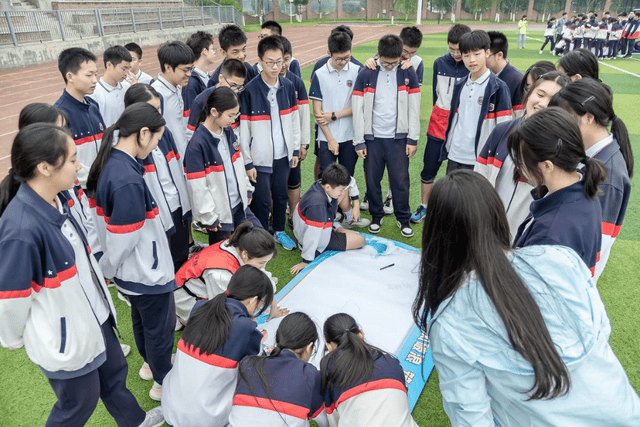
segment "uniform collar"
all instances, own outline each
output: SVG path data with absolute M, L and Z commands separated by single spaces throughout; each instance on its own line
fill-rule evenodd
M 338 73 L 344 71 L 348 71 L 350 66 L 350 59 L 347 63 L 340 71 L 336 70 L 331 64 L 331 58 L 327 61 L 326 65 L 329 72 L 330 73 Z
M 571 185 L 558 190 L 552 193 L 548 193 L 540 197 L 537 196 L 534 188 L 531 193 L 534 199 L 530 206 L 531 213 L 534 218 L 547 213 L 555 209 L 560 206 L 586 197 L 584 193 L 584 173 L 578 171 L 581 175 L 581 179 L 575 183 Z
M 260 73 L 260 77 L 262 81 L 267 87 L 268 89 L 272 89 L 275 88 L 276 90 L 279 89 L 280 85 L 280 76 L 277 76 L 277 79 L 275 85 L 272 86 L 267 83 L 264 79 Z
M 109 84 L 101 77 L 98 82 L 98 84 L 102 87 L 109 93 L 114 90 L 117 89 L 122 89 L 122 85 L 119 81 L 115 87 Z
M 465 84 L 468 86 L 475 84 L 479 85 L 483 85 L 489 78 L 491 73 L 491 70 L 487 68 L 487 69 L 484 74 L 480 76 L 477 80 L 473 81 L 471 79 L 470 74 Z
M 159 81 L 169 90 L 174 93 L 178 95 L 181 95 L 181 87 L 180 85 L 174 86 L 169 82 L 159 73 L 157 79 Z
M 86 99 L 81 102 L 82 101 L 79 101 L 74 97 L 70 94 L 68 92 L 65 88 L 63 91 L 62 97 L 66 100 L 71 103 L 77 108 L 83 108 L 86 110 L 88 109 L 90 104 L 86 101 Z
M 30 187 L 26 183 L 22 183 L 19 188 L 16 197 L 24 203 L 34 208 L 33 211 L 36 215 L 39 215 L 47 221 L 53 224 L 61 227 L 67 218 L 66 215 L 61 214 L 59 210 L 48 203 Z M 62 205 L 64 210 L 66 211 L 67 197 L 59 197 L 59 200 Z
M 613 142 L 614 138 L 613 139 L 613 134 L 610 133 L 609 135 L 586 150 L 586 155 L 590 157 L 593 157 L 605 147 L 611 143 Z
M 112 148 L 110 156 L 116 159 L 124 162 L 134 167 L 136 171 L 142 175 L 144 172 L 144 166 L 137 161 L 134 157 L 127 153 L 123 151 L 116 148 Z

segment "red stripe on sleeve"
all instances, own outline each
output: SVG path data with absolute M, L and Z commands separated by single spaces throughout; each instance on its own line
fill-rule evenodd
M 246 115 L 241 115 L 240 119 L 242 120 L 249 121 L 255 121 L 270 120 L 271 116 L 269 115 L 250 116 Z
M 308 419 L 309 409 L 301 406 L 290 403 L 277 400 L 247 395 L 239 394 L 234 396 L 233 401 L 233 405 L 238 406 L 245 406 L 259 408 L 274 411 L 301 419 L 306 420 Z
M 488 161 L 487 160 L 480 156 L 479 155 L 476 161 L 476 162 L 481 164 L 483 165 L 487 165 Z
M 183 118 L 188 118 L 190 114 L 190 109 L 188 110 L 183 111 Z
M 298 110 L 298 106 L 296 105 L 288 109 L 282 110 L 280 110 L 280 115 L 285 115 L 290 114 L 293 112 Z
M 188 129 L 192 131 L 195 131 L 195 126 L 194 126 L 190 124 L 188 124 L 187 126 L 187 130 Z
M 309 100 L 308 99 L 302 100 L 298 99 L 298 104 L 309 104 Z
M 382 379 L 365 383 L 350 389 L 341 394 L 338 400 L 329 407 L 326 408 L 327 414 L 331 414 L 341 403 L 353 397 L 366 392 L 375 390 L 388 389 L 397 389 L 406 393 L 407 391 L 405 385 L 399 381 L 394 379 Z
M 173 159 L 175 158 L 179 158 L 179 157 L 172 149 L 166 156 L 166 161 L 169 162 Z
M 198 172 L 186 173 L 186 177 L 188 180 L 192 180 L 197 179 L 204 178 L 206 175 L 205 171 L 200 171 Z
M 362 97 L 363 96 L 363 92 L 361 91 L 353 90 L 352 93 L 353 96 L 358 96 Z
M 114 234 L 124 234 L 134 232 L 142 228 L 145 222 L 144 220 L 133 224 L 121 225 L 117 225 L 107 224 L 106 228 L 110 232 Z
M 422 90 L 418 87 L 419 88 L 409 88 L 408 91 L 409 94 L 420 93 L 421 91 Z
M 621 226 L 612 223 L 604 222 L 603 220 L 602 225 L 602 234 L 604 234 L 616 238 L 619 233 Z
M 146 164 L 148 165 L 144 165 L 145 173 L 145 174 L 150 173 L 154 173 L 156 172 L 156 168 L 155 164 Z
M 300 204 L 298 204 L 298 213 L 302 220 L 308 225 L 313 227 L 320 228 L 324 229 L 333 227 L 332 226 L 332 222 L 323 222 L 313 221 L 308 219 L 302 215 L 300 207 Z
M 187 343 L 181 339 L 178 344 L 178 349 L 187 355 L 196 359 L 206 364 L 222 368 L 229 369 L 233 369 L 237 368 L 238 362 L 231 359 L 220 356 L 214 354 L 200 353 L 200 349 L 199 349 L 192 345 Z
M 375 93 L 375 88 L 368 86 L 370 87 L 365 87 L 363 91 L 365 93 Z

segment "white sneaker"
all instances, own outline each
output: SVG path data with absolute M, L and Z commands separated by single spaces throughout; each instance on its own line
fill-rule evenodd
M 163 415 L 161 406 L 152 409 L 146 412 L 146 416 L 143 422 L 139 427 L 158 427 L 162 425 L 165 421 Z
M 383 206 L 383 210 L 385 215 L 390 215 L 394 213 L 393 202 L 392 204 L 392 199 L 391 197 L 387 197 L 384 202 Z
M 352 220 L 350 221 L 342 221 L 341 223 L 342 227 L 347 228 L 345 229 L 358 228 L 365 228 L 369 226 L 371 222 L 371 220 L 365 218 L 361 218 L 357 221 Z
M 130 307 L 131 307 L 131 303 L 128 298 L 128 297 L 123 294 L 119 291 L 117 291 L 117 295 L 118 299 L 119 299 L 124 302 Z
M 162 393 L 162 385 L 161 385 L 154 381 L 154 383 L 149 393 L 149 397 L 153 400 L 157 401 L 161 401 Z
M 153 375 L 147 362 L 144 362 L 142 366 L 139 371 L 139 376 L 144 380 L 153 380 Z
M 543 50 L 541 50 L 540 49 L 539 54 L 542 54 L 543 52 Z
M 366 194 L 360 203 L 360 209 L 363 210 L 367 210 L 369 209 L 369 205 L 368 200 L 366 196 Z
M 120 343 L 121 348 L 125 357 L 126 357 L 130 354 L 131 348 L 129 345 L 122 343 Z

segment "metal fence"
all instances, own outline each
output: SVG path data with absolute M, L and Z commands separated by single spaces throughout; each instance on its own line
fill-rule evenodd
M 59 40 L 69 40 L 124 33 L 210 25 L 220 23 L 234 23 L 243 26 L 242 13 L 232 6 L 204 6 L 198 7 L 108 9 L 82 10 L 25 11 L 0 11 L 0 45 L 18 44 Z

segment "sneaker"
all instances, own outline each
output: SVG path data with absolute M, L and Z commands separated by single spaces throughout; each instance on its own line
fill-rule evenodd
M 287 223 L 290 229 L 293 230 L 293 220 L 292 216 L 288 216 L 287 219 Z
M 543 50 L 541 50 L 540 49 L 539 54 L 542 54 L 543 52 Z
M 289 250 L 290 251 L 295 250 L 297 246 L 295 242 L 283 231 L 279 231 L 274 233 L 274 237 L 277 243 L 279 243 L 285 250 Z
M 391 197 L 387 197 L 384 202 L 383 206 L 384 214 L 386 215 L 390 215 L 394 213 L 394 211 Z
M 335 218 L 334 221 L 342 222 L 343 218 L 344 217 L 342 212 L 336 212 Z
M 149 397 L 153 400 L 157 401 L 161 401 L 162 391 L 162 385 L 161 385 L 154 381 L 154 383 L 149 393 Z
M 193 231 L 199 232 L 204 234 L 208 234 L 208 230 L 207 230 L 201 226 L 201 224 L 195 221 L 193 221 L 191 226 Z
M 401 231 L 401 234 L 405 237 L 409 238 L 414 236 L 414 233 L 410 225 L 410 223 L 401 224 L 400 222 L 396 222 Z
M 130 354 L 131 348 L 129 345 L 122 343 L 120 343 L 121 348 L 125 357 L 126 357 Z
M 130 307 L 131 307 L 131 304 L 127 296 L 123 294 L 119 291 L 117 293 L 118 299 L 119 299 L 124 302 Z
M 195 240 L 190 244 L 189 249 L 188 258 L 190 258 L 195 254 L 202 250 L 208 246 L 202 243 Z
M 356 228 L 364 228 L 369 226 L 371 222 L 369 219 L 364 218 L 360 218 L 357 222 L 352 219 L 351 221 L 341 221 L 341 226 L 347 229 Z
M 153 379 L 153 375 L 147 362 L 144 362 L 142 366 L 139 371 L 139 376 L 144 380 L 151 380 Z
M 146 416 L 143 422 L 139 427 L 158 427 L 162 425 L 165 421 L 163 415 L 161 406 L 152 409 L 146 412 Z
M 419 205 L 414 214 L 411 215 L 410 222 L 416 224 L 421 223 L 424 219 L 426 215 L 426 207 L 421 204 L 422 205 Z
M 369 232 L 375 234 L 379 233 L 381 229 L 381 225 L 383 221 L 383 218 L 376 218 L 372 219 L 368 227 Z
M 369 209 L 369 205 L 368 200 L 366 196 L 366 194 L 360 203 L 360 209 L 363 210 L 367 210 Z

